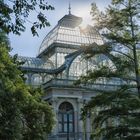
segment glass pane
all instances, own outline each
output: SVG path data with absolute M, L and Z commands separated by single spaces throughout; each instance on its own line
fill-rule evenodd
M 62 129 L 62 125 L 63 124 L 59 123 L 59 132 L 60 132 L 64 131 Z
M 69 114 L 69 122 L 72 122 L 73 120 L 73 114 Z
M 67 114 L 64 114 L 64 122 L 67 122 Z
M 67 123 L 64 123 L 64 132 L 67 132 Z
M 58 117 L 59 122 L 62 122 L 62 114 L 59 114 Z
M 71 123 L 69 123 L 69 132 L 73 132 L 73 124 Z

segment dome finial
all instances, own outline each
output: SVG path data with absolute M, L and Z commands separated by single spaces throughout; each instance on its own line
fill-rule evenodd
M 69 16 L 71 13 L 71 3 L 69 1 L 69 9 L 68 7 L 69 11 Z

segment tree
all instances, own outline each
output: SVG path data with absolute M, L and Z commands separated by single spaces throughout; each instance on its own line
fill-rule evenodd
M 87 76 L 82 76 L 77 82 L 77 84 L 86 83 L 86 84 L 97 83 L 102 80 L 106 82 L 105 87 L 106 88 L 94 89 L 98 94 L 93 98 L 92 98 L 90 102 L 86 104 L 82 111 L 83 120 L 84 119 L 89 111 L 92 119 L 92 126 L 94 130 L 92 136 L 93 139 L 102 137 L 108 140 L 136 140 L 140 139 L 140 82 L 139 63 L 137 53 L 137 48 L 139 47 L 140 39 L 140 22 L 139 24 L 140 16 L 140 5 L 139 0 L 112 0 L 112 4 L 107 9 L 105 13 L 99 11 L 95 4 L 92 4 L 92 9 L 91 14 L 95 22 L 95 27 L 102 31 L 102 34 L 105 40 L 105 44 L 99 45 L 95 44 L 91 45 L 91 49 L 88 53 L 87 57 L 95 56 L 95 54 L 102 54 L 108 57 L 111 61 L 109 61 L 109 65 L 105 64 L 99 66 L 97 70 L 87 72 Z
M 7 140 L 13 140 L 17 139 L 28 140 L 34 139 L 35 140 L 41 140 L 46 139 L 47 134 L 50 133 L 54 122 L 53 118 L 53 114 L 50 106 L 46 102 L 42 100 L 43 93 L 41 89 L 34 89 L 25 85 L 24 80 L 24 75 L 19 68 L 21 63 L 17 62 L 16 56 L 12 57 L 9 55 L 9 51 L 11 50 L 7 36 L 5 34 L 12 32 L 15 34 L 20 35 L 21 32 L 25 31 L 24 22 L 31 22 L 31 30 L 33 35 L 37 35 L 37 28 L 45 27 L 50 25 L 44 14 L 41 11 L 44 10 L 53 10 L 54 8 L 50 5 L 47 4 L 45 0 L 21 0 L 23 1 L 16 0 L 14 1 L 10 0 L 6 1 L 2 0 L 0 2 L 0 139 Z M 29 16 L 32 11 L 36 11 L 37 15 L 37 21 L 33 22 L 29 21 Z M 40 13 L 36 10 L 41 10 Z
M 6 37 L 5 33 L 1 31 L 0 34 L 0 139 L 5 140 L 17 140 L 15 139 L 22 140 L 32 140 L 30 139 L 39 140 L 44 140 L 48 133 L 50 133 L 53 126 L 54 121 L 53 118 L 53 114 L 51 110 L 51 107 L 44 101 L 42 99 L 43 92 L 39 89 L 34 89 L 25 85 L 23 78 L 23 73 L 20 71 L 19 66 L 21 64 L 17 61 L 16 57 L 11 57 L 9 54 L 10 49 L 7 37 Z
M 31 31 L 33 35 L 38 35 L 37 30 L 39 27 L 40 29 L 43 27 L 50 26 L 50 24 L 47 19 L 45 15 L 44 15 L 42 11 L 45 10 L 52 10 L 55 8 L 50 5 L 44 0 L 8 0 L 7 1 L 1 0 L 0 3 L 0 29 L 6 32 L 7 33 L 14 32 L 12 33 L 20 35 L 21 32 L 25 31 L 25 27 L 24 24 L 25 22 L 29 22 L 30 25 L 31 23 Z M 30 21 L 29 18 L 30 14 L 32 11 L 36 12 L 36 21 Z M 41 11 L 38 11 L 39 10 Z

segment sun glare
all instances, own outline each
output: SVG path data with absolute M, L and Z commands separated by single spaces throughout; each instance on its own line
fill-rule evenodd
M 88 25 L 92 25 L 92 22 L 90 12 L 90 8 L 88 7 L 83 7 L 79 9 L 75 9 L 74 12 L 74 14 L 80 17 L 82 17 L 83 21 L 81 25 L 79 25 L 83 28 L 84 28 Z

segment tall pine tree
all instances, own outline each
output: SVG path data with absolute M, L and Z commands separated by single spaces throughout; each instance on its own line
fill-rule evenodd
M 91 45 L 91 49 L 87 57 L 97 54 L 105 55 L 109 59 L 108 62 L 110 63 L 104 63 L 97 68 L 96 70 L 87 72 L 87 76 L 82 76 L 77 83 L 82 83 L 91 84 L 91 82 L 96 84 L 100 81 L 104 81 L 105 88 L 95 88 L 94 90 L 98 93 L 90 102 L 86 104 L 82 111 L 83 120 L 85 120 L 89 111 L 91 116 L 92 126 L 93 132 L 91 136 L 92 139 L 99 139 L 103 138 L 109 140 L 140 140 L 140 77 L 139 64 L 137 52 L 137 48 L 140 47 L 140 0 L 112 0 L 112 4 L 107 9 L 105 13 L 99 11 L 94 2 L 92 5 L 92 9 L 91 14 L 93 18 L 95 26 L 101 31 L 103 36 L 105 40 L 105 44 L 98 46 L 100 45 L 95 44 Z

